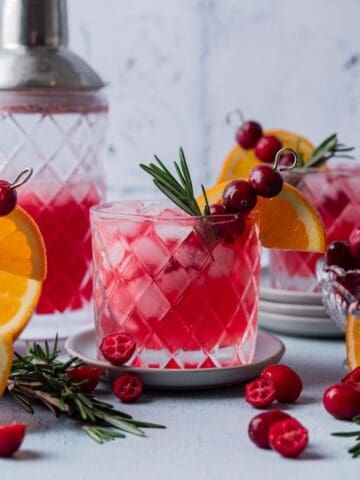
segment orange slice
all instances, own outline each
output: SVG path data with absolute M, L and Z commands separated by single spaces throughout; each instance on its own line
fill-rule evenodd
M 0 397 L 4 392 L 7 385 L 7 381 L 10 374 L 12 362 L 13 354 L 13 343 L 12 336 L 9 334 L 0 336 Z
M 255 209 L 259 214 L 259 219 L 260 239 L 263 246 L 269 248 L 273 248 L 285 250 L 324 252 L 326 245 L 326 240 L 324 227 L 320 216 L 314 208 L 296 188 L 290 185 L 285 183 L 283 188 L 279 195 L 273 198 L 268 199 L 259 197 Z M 222 203 L 222 193 L 229 181 L 210 187 L 206 192 L 210 204 L 218 203 Z M 197 200 L 201 210 L 205 205 L 204 196 L 200 195 Z
M 44 243 L 38 227 L 29 215 L 21 207 L 16 207 L 9 215 L 0 217 L 0 335 L 9 334 L 15 339 L 17 338 L 28 322 L 36 305 L 41 292 L 42 285 L 46 272 L 46 260 Z
M 347 315 L 346 332 L 346 348 L 348 365 L 351 371 L 352 370 L 360 365 L 360 317 L 350 313 Z
M 247 178 L 250 171 L 254 166 L 261 163 L 256 156 L 254 150 L 244 150 L 239 145 L 235 145 L 229 153 L 224 162 L 217 183 L 220 183 L 224 181 L 243 177 Z M 264 132 L 264 135 L 275 135 L 281 142 L 283 147 L 289 147 L 301 153 L 305 163 L 315 148 L 313 144 L 303 137 L 294 133 L 287 131 L 274 129 L 276 130 L 269 130 Z

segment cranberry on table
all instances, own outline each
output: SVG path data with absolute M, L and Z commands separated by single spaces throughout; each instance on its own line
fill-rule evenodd
M 258 141 L 262 135 L 262 128 L 260 124 L 254 121 L 249 120 L 243 123 L 238 129 L 236 133 L 236 140 L 239 145 L 245 150 L 254 148 Z
M 271 411 L 264 412 L 254 417 L 250 422 L 248 428 L 248 433 L 250 438 L 259 448 L 263 448 L 267 449 L 271 448 L 269 441 L 269 432 L 271 425 L 278 421 L 286 419 L 291 418 L 288 414 L 279 410 L 273 410 Z
M 12 187 L 10 183 L 4 180 L 0 180 L 0 216 L 4 216 L 8 214 L 16 207 L 17 201 L 17 194 L 16 190 Z
M 109 335 L 104 338 L 100 346 L 100 350 L 105 359 L 114 365 L 120 366 L 127 362 L 130 359 L 134 352 L 136 347 L 136 343 L 134 339 L 129 335 L 125 333 L 118 333 Z
M 263 162 L 268 163 L 273 163 L 275 159 L 276 154 L 282 147 L 280 140 L 276 137 L 272 135 L 265 135 L 259 140 L 255 148 L 255 154 L 258 159 Z
M 306 447 L 308 443 L 308 432 L 295 418 L 289 418 L 275 423 L 270 427 L 269 434 L 269 442 L 272 448 L 285 457 L 294 458 L 300 455 Z
M 354 265 L 354 260 L 351 253 L 348 242 L 344 241 L 334 241 L 329 244 L 325 255 L 326 261 L 328 266 L 337 266 L 347 270 L 351 269 Z
M 26 425 L 25 423 L 14 423 L 10 425 L 0 425 L 0 457 L 11 457 L 20 447 L 23 441 L 25 435 Z
M 351 233 L 349 239 L 349 245 L 350 251 L 352 255 L 356 260 L 360 261 L 360 226 L 358 226 L 354 228 L 354 229 Z
M 243 180 L 233 180 L 226 186 L 223 192 L 222 196 L 223 204 L 228 212 L 239 213 L 245 214 L 250 212 L 255 206 L 257 201 L 257 197 L 256 193 L 254 189 L 247 181 Z
M 97 386 L 100 380 L 100 372 L 97 368 L 84 366 L 77 367 L 71 368 L 66 371 L 67 376 L 71 378 L 72 382 L 76 384 L 80 384 L 79 389 L 84 393 L 89 393 L 93 391 Z
M 252 186 L 258 195 L 262 197 L 269 198 L 277 196 L 281 191 L 283 187 L 283 179 L 281 175 L 278 171 L 267 165 L 258 165 L 252 169 L 249 175 L 249 182 Z
M 325 391 L 323 397 L 323 404 L 328 413 L 329 413 L 335 417 L 344 420 L 352 420 L 355 416 L 360 414 L 360 391 L 355 388 L 349 383 L 341 383 L 328 387 Z
M 245 385 L 245 398 L 246 402 L 256 408 L 265 408 L 271 405 L 275 399 L 276 395 L 274 385 L 272 381 L 268 379 L 259 377 Z
M 143 391 L 143 384 L 139 376 L 132 374 L 123 374 L 116 379 L 113 383 L 112 388 L 114 395 L 118 398 L 124 403 L 131 403 L 137 400 L 141 395 Z
M 350 384 L 357 389 L 360 390 L 360 367 L 357 367 L 353 370 L 342 379 L 342 383 Z
M 245 231 L 245 222 L 244 217 L 239 214 L 233 214 L 229 215 L 226 209 L 223 205 L 218 204 L 214 204 L 210 206 L 210 215 L 215 216 L 210 221 L 215 224 L 215 227 L 220 237 L 225 239 L 227 241 L 232 242 Z
M 282 403 L 291 403 L 297 400 L 302 390 L 303 386 L 302 382 L 298 374 L 292 369 L 286 365 L 280 364 L 274 364 L 267 367 L 262 371 L 261 376 L 269 379 L 273 382 L 276 394 L 276 399 Z

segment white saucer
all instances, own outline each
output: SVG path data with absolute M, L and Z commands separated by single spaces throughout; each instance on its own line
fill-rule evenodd
M 323 338 L 342 338 L 344 335 L 330 318 L 326 316 L 322 317 L 310 316 L 311 317 L 301 316 L 284 315 L 277 313 L 271 313 L 260 310 L 259 313 L 259 325 L 263 328 L 268 329 L 277 333 L 299 336 Z
M 69 354 L 77 357 L 89 365 L 100 369 L 103 376 L 110 380 L 114 379 L 124 372 L 133 371 L 141 376 L 145 386 L 160 389 L 200 389 L 224 387 L 239 384 L 257 376 L 265 366 L 279 361 L 284 353 L 285 347 L 281 340 L 274 336 L 264 332 L 259 332 L 256 347 L 254 360 L 251 364 L 232 367 L 185 370 L 127 367 L 120 367 L 112 366 L 107 362 L 96 359 L 95 333 L 92 328 L 69 337 L 64 346 Z
M 325 317 L 327 316 L 324 305 L 312 305 L 291 303 L 287 303 L 277 302 L 265 300 L 260 300 L 259 305 L 259 309 L 264 312 L 271 313 L 289 315 L 294 316 L 317 317 Z
M 292 291 L 277 289 L 269 287 L 261 286 L 260 289 L 260 299 L 268 301 L 277 302 L 296 304 L 318 305 L 322 305 L 321 295 L 318 293 L 309 293 L 297 291 Z

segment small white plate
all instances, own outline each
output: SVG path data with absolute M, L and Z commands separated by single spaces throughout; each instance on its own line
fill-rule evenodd
M 277 289 L 261 286 L 260 289 L 260 299 L 268 301 L 286 303 L 297 304 L 318 305 L 322 305 L 321 295 L 318 293 L 309 293 L 297 291 L 292 291 Z
M 259 325 L 263 328 L 268 329 L 277 333 L 298 336 L 321 338 L 342 338 L 344 335 L 329 317 L 305 317 L 277 314 L 260 311 L 259 314 Z
M 105 361 L 97 360 L 96 355 L 95 334 L 92 328 L 69 337 L 64 346 L 69 354 L 77 357 L 89 365 L 99 368 L 103 376 L 109 380 L 115 379 L 122 373 L 131 371 L 141 376 L 145 386 L 160 389 L 174 389 L 178 390 L 216 388 L 240 384 L 259 375 L 263 368 L 267 365 L 278 362 L 284 354 L 285 348 L 283 342 L 273 335 L 263 332 L 258 333 L 255 355 L 252 364 L 231 367 L 199 369 L 159 369 L 153 368 L 119 367 L 113 366 Z
M 259 305 L 259 309 L 263 312 L 296 316 L 314 317 L 323 317 L 327 316 L 324 305 L 313 305 L 289 303 L 276 302 L 264 300 L 260 300 Z

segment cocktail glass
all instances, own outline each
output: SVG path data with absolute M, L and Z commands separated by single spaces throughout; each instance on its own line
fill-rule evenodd
M 1 126 L 4 136 L 0 149 L 0 177 L 11 180 L 25 167 L 31 166 L 35 170 L 31 180 L 19 190 L 19 204 L 30 213 L 39 226 L 46 245 L 48 266 L 47 275 L 36 311 L 35 318 L 41 322 L 43 332 L 48 332 L 50 339 L 58 332 L 61 337 L 67 336 L 77 324 L 82 325 L 88 316 L 83 314 L 88 308 L 92 297 L 91 264 L 91 243 L 89 210 L 91 206 L 104 200 L 105 188 L 102 159 L 105 129 L 107 121 L 107 102 L 102 93 L 97 91 L 51 91 L 36 89 L 29 92 L 0 92 Z
M 347 240 L 352 230 L 359 219 L 360 203 L 360 166 L 344 165 L 337 165 L 322 168 L 302 169 L 284 173 L 285 181 L 294 184 L 317 209 L 322 217 L 325 226 L 328 242 L 336 240 Z M 310 292 L 318 292 L 318 285 L 315 274 L 316 264 L 322 254 L 288 251 L 270 250 L 270 277 L 272 287 L 281 289 Z
M 190 217 L 166 202 L 146 206 L 139 202 L 125 201 L 91 207 L 91 216 L 94 269 L 94 290 L 96 333 L 98 347 L 104 337 L 112 333 L 126 332 L 136 340 L 137 348 L 128 365 L 155 368 L 205 368 L 247 364 L 253 360 L 256 339 L 260 266 L 260 245 L 255 217 L 248 216 L 244 233 L 230 240 L 220 239 L 213 226 L 233 221 L 234 215 L 211 217 Z

